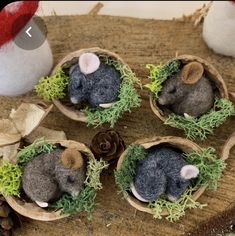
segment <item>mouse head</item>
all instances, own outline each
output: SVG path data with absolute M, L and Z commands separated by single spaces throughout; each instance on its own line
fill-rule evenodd
M 167 180 L 167 185 L 166 192 L 168 199 L 172 201 L 176 201 L 186 190 L 187 188 L 190 184 L 192 179 L 193 179 L 197 177 L 199 173 L 199 169 L 196 166 L 192 165 L 185 165 L 179 170 L 181 171 L 177 174 L 179 175 L 170 176 Z
M 160 95 L 158 100 L 159 104 L 164 105 L 171 105 L 176 103 L 182 101 L 193 88 L 196 83 L 202 78 L 204 71 L 204 69 L 201 63 L 196 62 L 193 62 L 186 64 L 179 73 L 175 75 L 171 78 L 167 79 L 163 86 L 163 88 Z
M 100 63 L 99 57 L 96 54 L 92 53 L 83 53 L 79 58 L 78 64 L 76 64 L 71 67 L 69 72 L 70 76 L 70 80 L 68 88 L 70 99 L 73 104 L 78 104 L 83 101 L 86 101 L 91 89 L 93 84 L 93 81 L 87 78 L 87 75 L 91 74 L 98 70 Z
M 81 184 L 82 184 L 84 180 L 82 179 L 81 181 L 81 174 L 80 176 L 78 172 L 82 170 L 84 166 L 84 162 L 83 158 L 81 154 L 77 149 L 73 148 L 68 148 L 62 153 L 61 157 L 60 164 L 56 166 L 55 172 L 56 174 L 56 178 L 62 191 L 68 193 L 72 195 L 78 195 L 81 189 Z

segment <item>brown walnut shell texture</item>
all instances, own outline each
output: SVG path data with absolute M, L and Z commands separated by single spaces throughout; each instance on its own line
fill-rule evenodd
M 91 147 L 90 147 L 94 155 L 97 159 L 101 158 L 106 161 L 110 161 L 119 158 L 122 153 L 124 152 L 125 148 L 125 144 L 122 138 L 118 132 L 112 129 L 107 129 L 109 130 L 102 131 L 97 133 L 93 138 L 91 142 Z
M 188 153 L 196 151 L 200 151 L 201 148 L 195 143 L 187 139 L 179 137 L 172 136 L 168 136 L 162 137 L 156 136 L 158 137 L 153 137 L 151 138 L 138 140 L 132 144 L 137 144 L 142 145 L 145 149 L 149 149 L 151 147 L 162 144 L 168 144 L 174 147 L 181 149 L 183 152 Z M 153 214 L 152 210 L 149 208 L 147 203 L 144 203 L 140 201 L 131 195 L 129 194 L 126 200 L 130 203 L 129 204 L 138 210 L 144 212 L 151 214 Z M 234 132 L 231 137 L 227 140 L 223 148 L 221 155 L 221 159 L 225 161 L 225 160 L 229 158 L 230 151 L 235 144 L 235 132 Z M 201 187 L 193 193 L 192 198 L 196 201 L 204 192 L 207 188 L 207 184 L 206 186 Z M 128 149 L 126 149 L 119 159 L 118 163 L 117 164 L 117 170 L 121 170 L 122 164 L 125 159 Z M 162 214 L 160 215 L 165 216 L 169 215 L 167 209 L 163 209 Z

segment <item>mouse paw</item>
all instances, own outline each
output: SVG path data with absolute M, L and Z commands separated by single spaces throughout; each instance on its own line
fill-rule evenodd
M 190 119 L 194 117 L 189 115 L 190 114 L 184 113 L 184 117 L 187 119 Z
M 114 104 L 112 103 L 105 103 L 103 104 L 99 104 L 100 107 L 105 108 L 109 108 Z
M 177 198 L 172 196 L 173 195 L 167 195 L 168 200 L 172 201 L 170 202 L 174 202 L 178 199 Z
M 42 208 L 44 208 L 48 207 L 48 203 L 45 202 L 35 201 L 36 204 Z

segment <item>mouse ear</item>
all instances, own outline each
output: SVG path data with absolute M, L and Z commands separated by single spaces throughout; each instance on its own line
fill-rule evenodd
M 99 68 L 100 64 L 100 60 L 98 56 L 96 54 L 92 53 L 83 53 L 79 58 L 79 66 L 82 73 L 86 74 L 90 74 L 94 72 Z
M 189 179 L 195 178 L 197 177 L 199 173 L 199 169 L 196 166 L 192 165 L 186 165 L 184 166 L 183 166 L 180 172 L 181 177 L 186 180 L 191 180 Z
M 76 170 L 83 166 L 84 162 L 83 158 L 81 154 L 77 149 L 73 148 L 68 148 L 64 150 L 61 156 L 61 159 L 64 166 L 73 170 Z
M 181 75 L 182 79 L 185 84 L 193 84 L 200 80 L 201 79 L 204 72 L 204 69 L 202 64 L 197 62 L 192 62 L 187 64 L 182 68 Z

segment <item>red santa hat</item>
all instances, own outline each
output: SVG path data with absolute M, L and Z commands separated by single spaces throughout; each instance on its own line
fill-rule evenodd
M 0 30 L 1 28 L 0 37 L 0 47 L 3 47 L 2 46 L 10 41 L 12 41 L 15 37 L 20 31 L 29 21 L 33 16 L 37 10 L 38 8 L 39 2 L 37 1 L 20 1 L 18 2 L 14 2 L 10 4 L 9 4 L 1 11 L 0 12 Z M 17 19 L 17 24 L 14 25 L 14 24 Z M 13 24 L 14 26 L 14 32 L 13 29 Z

